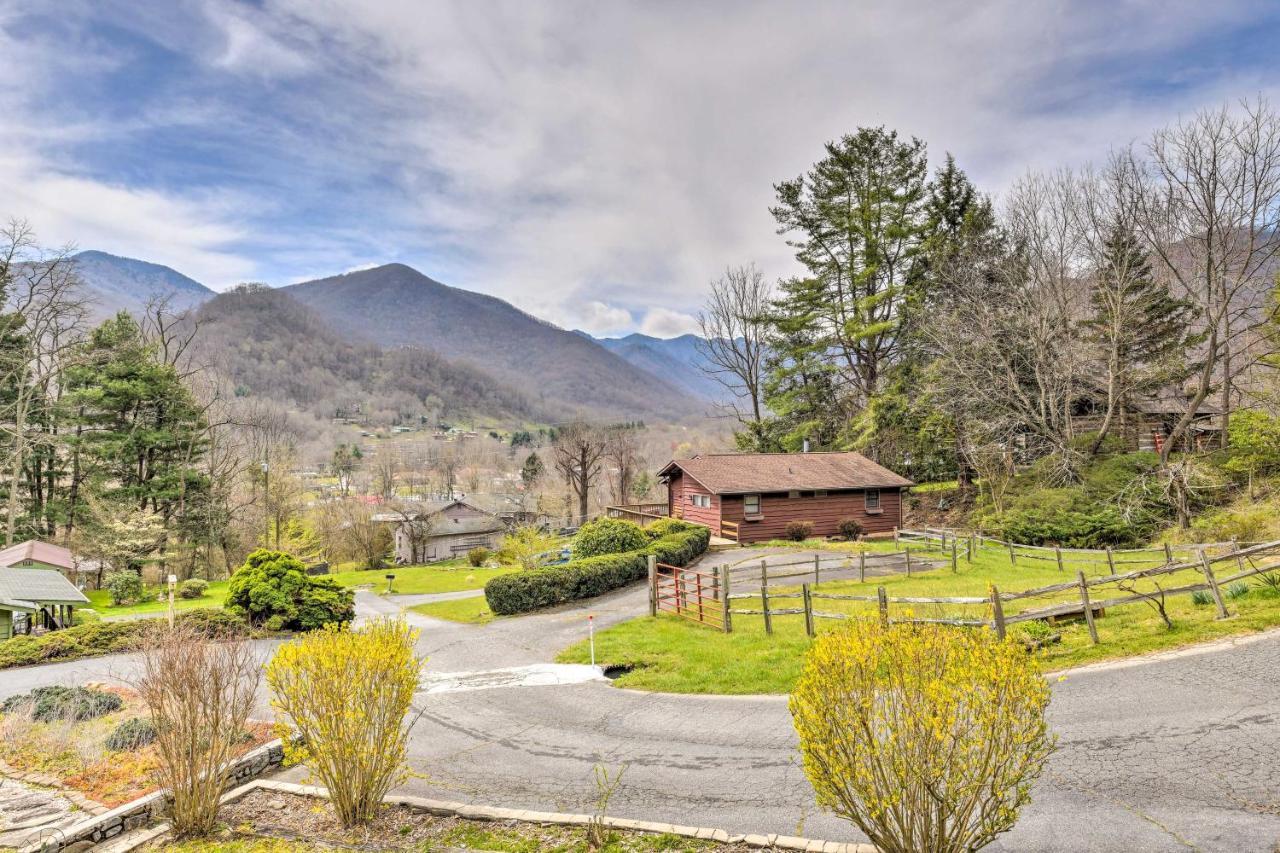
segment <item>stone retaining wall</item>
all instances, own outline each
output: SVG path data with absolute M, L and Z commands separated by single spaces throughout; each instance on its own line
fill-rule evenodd
M 166 810 L 166 791 L 158 791 L 64 829 L 58 837 L 45 838 L 43 845 L 35 843 L 23 848 L 23 853 L 79 853 L 97 844 L 129 831 L 146 826 L 160 819 Z M 282 766 L 284 759 L 283 745 L 279 739 L 257 747 L 235 761 L 231 769 L 228 788 L 239 787 L 263 774 Z

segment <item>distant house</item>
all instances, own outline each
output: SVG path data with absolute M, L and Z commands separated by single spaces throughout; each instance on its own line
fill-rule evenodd
M 716 534 L 745 543 L 784 538 L 788 524 L 799 520 L 813 523 L 815 536 L 838 535 L 840 520 L 855 519 L 866 533 L 886 532 L 901 525 L 902 492 L 914 483 L 855 452 L 818 452 L 793 454 L 708 454 L 672 461 L 659 472 L 659 479 L 668 486 L 668 514 L 707 525 Z
M 445 500 L 420 503 L 410 511 L 399 513 L 379 513 L 374 520 L 394 525 L 394 557 L 397 564 L 412 564 L 447 559 L 462 555 L 474 547 L 497 548 L 506 529 L 504 523 L 498 516 L 460 500 Z
M 71 626 L 73 619 L 73 608 L 87 604 L 89 600 L 58 571 L 44 568 L 0 568 L 0 640 L 6 640 L 19 633 L 29 633 L 33 630 L 54 630 Z
M 31 540 L 26 542 L 16 544 L 0 551 L 0 567 L 25 568 L 34 568 L 58 571 L 74 584 L 87 584 L 98 576 L 100 568 L 99 561 L 78 558 L 67 548 L 38 540 Z
M 1108 433 L 1120 441 L 1126 451 L 1159 451 L 1186 410 L 1189 399 L 1177 389 L 1169 389 L 1160 393 L 1147 396 L 1136 396 L 1124 403 L 1114 417 Z M 1221 436 L 1222 408 L 1208 399 L 1198 406 L 1187 433 L 1185 443 L 1196 449 L 1208 449 L 1220 446 Z M 1105 412 L 1105 402 L 1094 395 L 1076 400 L 1072 412 L 1072 427 L 1075 434 L 1096 433 L 1101 428 Z

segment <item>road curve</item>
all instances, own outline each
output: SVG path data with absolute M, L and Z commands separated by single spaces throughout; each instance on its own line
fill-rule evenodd
M 855 829 L 817 810 L 799 763 L 783 697 L 708 697 L 649 694 L 618 689 L 605 681 L 571 681 L 553 686 L 503 686 L 419 694 L 423 714 L 412 735 L 411 762 L 422 777 L 403 786 L 407 792 L 458 800 L 544 810 L 583 811 L 594 801 L 593 766 L 627 767 L 609 812 L 618 816 L 722 827 L 732 832 L 774 832 L 840 840 L 860 839 Z M 1054 683 L 1050 717 L 1061 744 L 1016 828 L 988 849 L 1004 851 L 1273 851 L 1280 840 L 1280 632 L 1203 653 L 1177 655 L 1129 666 L 1093 667 Z M 600 627 L 642 614 L 645 590 L 633 588 L 577 607 L 479 626 L 454 624 L 410 614 L 432 673 L 477 673 L 549 662 L 560 649 L 584 636 L 589 612 Z M 0 697 L 42 682 L 86 680 L 122 670 L 121 657 L 0 672 Z M 357 607 L 362 616 L 398 612 L 397 603 L 361 592 Z M 460 683 L 513 684 L 507 677 L 460 679 Z

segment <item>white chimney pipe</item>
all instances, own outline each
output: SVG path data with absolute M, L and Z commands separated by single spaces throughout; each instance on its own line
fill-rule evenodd
M 810 447 L 808 438 L 803 440 L 803 444 L 802 453 L 808 453 Z

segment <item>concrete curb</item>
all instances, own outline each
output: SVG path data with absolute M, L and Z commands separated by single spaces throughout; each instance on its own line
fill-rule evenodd
M 687 826 L 604 816 L 600 821 L 607 828 L 657 834 L 666 834 L 721 843 L 741 843 L 754 848 L 822 853 L 880 853 L 872 844 L 825 841 L 773 834 L 732 835 L 721 829 Z M 482 821 L 510 821 L 551 825 L 582 826 L 591 822 L 592 815 L 545 812 L 485 806 L 402 795 L 390 795 L 383 801 L 440 816 Z M 255 789 L 326 799 L 329 795 L 324 788 L 280 781 L 259 779 L 228 792 L 223 799 L 223 803 L 236 801 Z

